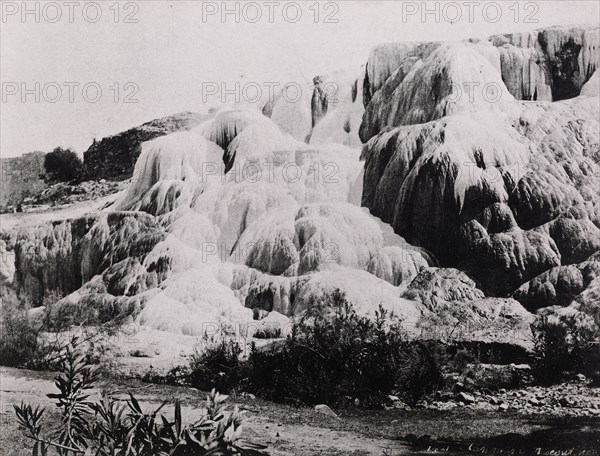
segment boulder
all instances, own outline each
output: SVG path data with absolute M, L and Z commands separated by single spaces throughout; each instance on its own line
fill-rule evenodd
M 459 392 L 456 397 L 456 400 L 461 402 L 465 404 L 473 404 L 475 401 L 475 397 L 471 394 L 464 392 Z
M 328 406 L 324 404 L 319 404 L 314 407 L 315 412 L 326 416 L 338 419 L 339 418 L 337 414 Z

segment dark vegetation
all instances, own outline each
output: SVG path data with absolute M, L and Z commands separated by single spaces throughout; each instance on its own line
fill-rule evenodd
M 58 348 L 42 341 L 40 335 L 41 331 L 41 327 L 32 324 L 28 318 L 25 311 L 21 311 L 13 308 L 3 307 L 0 324 L 0 364 L 13 367 L 24 367 L 32 369 L 42 369 L 51 368 L 52 360 L 56 354 Z
M 44 321 L 36 321 L 28 315 L 29 302 L 19 304 L 15 296 L 9 294 L 2 296 L 2 311 L 0 315 L 0 365 L 12 367 L 23 367 L 35 370 L 49 370 L 53 369 L 61 351 L 65 344 L 58 338 L 44 338 L 43 334 L 46 328 Z
M 293 332 L 283 343 L 260 350 L 252 349 L 248 361 L 250 386 L 253 392 L 276 401 L 292 400 L 310 404 L 323 403 L 342 405 L 352 403 L 368 406 L 379 406 L 401 385 L 408 400 L 415 400 L 424 394 L 433 392 L 443 384 L 441 355 L 430 345 L 424 342 L 409 343 L 397 322 L 381 308 L 377 313 L 374 320 L 358 316 L 342 297 L 338 296 L 339 301 L 331 314 L 308 315 L 295 327 Z
M 79 182 L 83 176 L 83 162 L 75 152 L 69 149 L 65 149 L 58 147 L 51 152 L 45 155 L 44 160 L 44 166 L 46 175 L 50 180 L 54 180 L 62 182 Z
M 575 316 L 562 317 L 554 321 L 543 315 L 533 324 L 534 344 L 533 372 L 538 382 L 542 384 L 551 384 L 559 382 L 567 377 L 580 373 L 592 379 L 595 383 L 600 385 L 600 340 L 597 329 L 593 323 L 581 320 Z
M 246 391 L 274 401 L 307 404 L 327 403 L 341 406 L 354 404 L 366 407 L 378 407 L 389 401 L 388 396 L 400 388 L 407 401 L 414 402 L 426 394 L 433 393 L 444 385 L 443 369 L 444 355 L 436 343 L 408 341 L 400 327 L 400 321 L 382 309 L 377 312 L 374 320 L 359 316 L 339 292 L 330 313 L 307 313 L 286 339 L 275 341 L 262 349 L 252 345 L 247 359 L 240 359 L 241 349 L 235 341 L 220 341 L 194 353 L 186 369 L 178 371 L 179 381 L 203 390 L 217 388 L 224 392 Z M 170 380 L 178 376 L 170 373 Z
M 229 392 L 240 386 L 244 380 L 246 368 L 245 364 L 240 358 L 242 350 L 236 342 L 221 340 L 219 343 L 213 343 L 207 350 L 202 350 L 196 349 L 190 358 L 188 379 L 190 384 L 205 390 L 215 389 L 225 392 Z

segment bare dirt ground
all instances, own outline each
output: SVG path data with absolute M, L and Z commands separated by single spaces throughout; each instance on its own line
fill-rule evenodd
M 294 407 L 276 406 L 267 411 L 264 404 L 259 401 L 250 401 L 245 404 L 235 400 L 231 400 L 245 410 L 244 438 L 249 441 L 268 445 L 270 454 L 274 456 L 293 455 L 382 455 L 384 449 L 393 449 L 395 454 L 403 454 L 407 446 L 396 440 L 367 436 L 356 432 L 329 428 L 326 423 L 333 418 L 314 416 L 314 423 L 304 423 L 299 417 L 299 409 Z M 45 395 L 54 391 L 54 386 L 49 373 L 36 373 L 19 369 L 1 368 L 0 373 L 1 378 L 2 430 L 0 437 L 0 454 L 4 456 L 18 456 L 30 454 L 27 441 L 20 440 L 19 445 L 15 445 L 13 440 L 18 436 L 12 406 L 22 401 L 41 404 L 52 407 L 52 403 Z M 141 405 L 149 410 L 161 404 L 163 400 L 173 401 L 178 397 L 183 403 L 182 411 L 187 420 L 192 421 L 199 417 L 205 395 L 191 388 L 167 387 L 128 381 L 123 384 L 115 383 L 101 385 L 116 396 L 125 399 L 128 392 L 132 392 L 138 398 Z M 173 412 L 173 408 L 168 406 L 162 410 L 168 416 Z M 100 397 L 100 390 L 94 390 L 91 397 Z
M 0 228 L 3 230 L 11 230 L 17 228 L 40 225 L 49 222 L 74 218 L 82 216 L 87 213 L 95 213 L 101 211 L 106 205 L 111 204 L 122 194 L 119 192 L 98 198 L 76 202 L 62 206 L 50 208 L 42 208 L 26 212 L 16 213 L 8 213 L 0 214 Z
M 340 419 L 319 415 L 311 408 L 277 404 L 259 399 L 231 396 L 230 405 L 237 405 L 246 415 L 243 436 L 246 440 L 267 445 L 269 454 L 276 456 L 350 455 L 359 456 L 395 456 L 405 454 L 442 454 L 463 455 L 478 453 L 503 454 L 543 454 L 600 455 L 600 419 L 595 417 L 571 417 L 527 416 L 512 412 L 492 413 L 466 409 L 448 411 L 430 410 L 337 410 Z M 0 368 L 1 406 L 0 456 L 30 456 L 31 443 L 19 433 L 11 405 L 26 401 L 48 406 L 48 421 L 52 422 L 52 406 L 46 394 L 53 391 L 53 373 L 7 368 Z M 202 410 L 205 394 L 193 388 L 156 385 L 128 379 L 104 380 L 94 394 L 98 396 L 101 388 L 124 400 L 130 391 L 139 399 L 143 407 L 150 410 L 164 401 L 171 403 L 176 399 L 182 401 L 184 419 L 194 420 Z M 419 439 L 417 444 L 411 446 L 405 438 L 411 434 Z M 172 407 L 163 409 L 167 416 L 172 412 Z

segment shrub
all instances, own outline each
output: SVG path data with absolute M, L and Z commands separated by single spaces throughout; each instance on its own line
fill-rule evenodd
M 106 327 L 110 326 L 118 327 L 137 315 L 140 306 L 134 301 L 127 301 L 121 302 L 113 297 L 97 295 L 84 296 L 77 300 L 63 300 L 59 304 L 60 294 L 51 294 L 44 297 L 43 304 L 45 308 L 45 323 L 48 329 L 54 331 L 61 331 L 73 326 L 89 326 L 94 325 Z
M 542 383 L 553 383 L 561 380 L 564 373 L 569 370 L 572 366 L 569 347 L 567 339 L 568 335 L 568 330 L 566 326 L 560 322 L 552 322 L 545 316 L 536 319 L 532 326 L 532 330 L 534 338 L 534 361 L 533 365 L 535 378 Z
M 64 346 L 60 341 L 47 339 L 42 337 L 43 326 L 31 321 L 28 317 L 26 307 L 20 308 L 14 303 L 5 303 L 0 314 L 0 365 L 12 367 L 21 367 L 39 370 L 52 368 Z
M 31 360 L 39 349 L 38 339 L 39 329 L 34 327 L 29 321 L 25 311 L 12 308 L 3 307 L 0 325 L 0 364 L 13 367 L 24 366 Z
M 582 314 L 578 314 L 571 317 L 563 318 L 564 323 L 568 328 L 570 339 L 570 353 L 575 371 L 583 374 L 592 379 L 597 383 L 600 383 L 600 331 L 593 321 Z
M 443 364 L 448 378 L 454 382 L 460 380 L 468 390 L 481 390 L 490 392 L 502 389 L 513 389 L 522 388 L 531 383 L 531 372 L 528 365 L 531 355 L 523 347 L 511 345 L 507 343 L 501 343 L 477 341 L 462 341 L 453 341 L 446 346 L 443 355 Z M 515 364 L 525 364 L 525 366 L 519 366 Z
M 29 302 L 18 303 L 16 297 L 3 303 L 2 312 L 0 312 L 0 365 L 38 370 L 54 370 L 65 350 L 68 345 L 76 345 L 85 351 L 86 361 L 95 364 L 106 374 L 110 373 L 113 364 L 112 357 L 109 356 L 107 338 L 112 336 L 118 329 L 117 323 L 100 327 L 70 328 L 49 320 L 47 311 L 43 317 L 32 318 L 28 313 Z M 48 332 L 57 329 L 64 332 Z
M 152 366 L 142 374 L 137 377 L 142 381 L 148 383 L 182 386 L 190 386 L 190 370 L 188 366 L 178 365 L 171 368 L 166 372 L 157 369 Z
M 14 408 L 19 425 L 26 436 L 34 441 L 32 455 L 47 455 L 52 448 L 59 454 L 92 454 L 100 456 L 131 455 L 149 456 L 234 455 L 261 456 L 265 447 L 251 444 L 243 444 L 239 439 L 242 416 L 237 410 L 228 413 L 223 406 L 228 396 L 223 396 L 213 390 L 207 398 L 206 412 L 194 424 L 184 424 L 180 401 L 176 402 L 172 422 L 159 412 L 167 403 L 150 412 L 145 412 L 132 394 L 125 405 L 104 393 L 100 401 L 89 402 L 89 393 L 99 378 L 94 366 L 86 363 L 84 355 L 69 345 L 62 360 L 60 372 L 55 381 L 59 393 L 46 395 L 54 400 L 62 416 L 57 427 L 44 433 L 43 423 L 45 409 L 22 403 Z
M 573 316 L 562 316 L 556 320 L 552 320 L 545 316 L 539 316 L 532 325 L 532 330 L 534 338 L 534 353 L 533 372 L 538 383 L 549 384 L 562 380 L 566 374 L 582 373 L 595 379 L 600 378 L 600 340 L 598 329 L 593 322 L 588 321 L 581 313 Z
M 73 150 L 57 147 L 51 152 L 45 155 L 44 162 L 44 166 L 46 174 L 50 179 L 54 179 L 62 182 L 77 181 L 81 179 L 83 171 L 83 164 L 80 158 Z
M 170 382 L 180 383 L 184 377 L 188 384 L 203 390 L 215 388 L 225 392 L 236 390 L 248 391 L 275 401 L 311 404 L 324 403 L 342 405 L 358 403 L 367 407 L 384 405 L 391 393 L 402 395 L 406 400 L 414 402 L 442 387 L 444 382 L 443 370 L 446 354 L 442 346 L 435 342 L 408 341 L 401 327 L 401 321 L 380 307 L 374 318 L 360 317 L 339 291 L 334 294 L 329 312 L 319 311 L 317 306 L 310 307 L 301 320 L 293 325 L 291 332 L 285 340 L 279 340 L 260 348 L 253 344 L 247 360 L 240 360 L 241 349 L 236 342 L 222 340 L 203 349 L 198 349 L 191 355 L 188 369 L 167 374 Z
M 444 384 L 444 378 L 442 367 L 445 363 L 446 353 L 438 342 L 425 341 L 416 341 L 407 344 L 401 353 L 402 362 L 399 366 L 398 371 L 396 376 L 398 384 L 402 386 L 402 393 L 410 401 L 415 402 L 428 394 L 441 388 Z
M 60 315 L 59 310 L 60 307 L 56 305 L 65 295 L 58 290 L 52 290 L 45 292 L 41 304 L 44 308 L 43 317 L 43 325 L 47 330 L 58 331 L 64 330 L 71 325 L 68 320 Z
M 483 366 L 478 363 L 474 364 L 464 370 L 464 376 L 467 380 L 467 383 L 475 390 L 486 390 L 490 392 L 497 391 L 501 389 L 517 389 L 522 388 L 531 383 L 531 374 L 528 369 L 521 369 L 514 366 L 500 365 Z
M 206 390 L 216 389 L 224 392 L 230 392 L 240 384 L 244 376 L 243 372 L 244 366 L 239 357 L 242 351 L 238 344 L 234 341 L 228 341 L 222 340 L 216 343 L 210 343 L 207 347 L 203 349 L 196 347 L 190 358 L 189 365 L 189 383 L 193 386 L 199 389 Z
M 416 400 L 424 394 L 434 391 L 442 381 L 440 365 L 435 355 L 428 352 L 426 346 L 408 342 L 400 328 L 400 322 L 381 307 L 373 319 L 358 316 L 340 292 L 334 294 L 332 314 L 308 311 L 301 321 L 294 325 L 291 333 L 286 340 L 262 349 L 253 348 L 249 357 L 249 387 L 256 393 L 277 401 L 299 401 L 310 404 L 320 403 L 339 404 L 356 400 L 364 406 L 379 406 L 387 401 L 387 395 L 399 389 L 411 400 Z

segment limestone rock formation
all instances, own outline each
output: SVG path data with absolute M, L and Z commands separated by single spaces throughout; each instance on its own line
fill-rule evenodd
M 592 76 L 600 63 L 598 49 L 600 30 L 596 27 L 576 27 L 570 28 L 552 27 L 534 32 L 499 35 L 489 38 L 500 51 L 502 78 L 511 94 L 521 100 L 531 100 L 554 101 L 571 98 L 579 95 L 583 86 Z
M 585 83 L 591 79 L 600 62 L 598 43 L 600 32 L 597 26 L 583 26 L 568 29 L 555 27 L 532 32 L 492 36 L 486 41 L 473 40 L 457 43 L 389 43 L 375 47 L 371 53 L 364 82 L 364 99 L 366 111 L 360 137 L 365 142 L 387 126 L 405 125 L 425 122 L 458 112 L 477 110 L 483 105 L 493 107 L 512 97 L 518 100 L 558 101 L 579 96 Z
M 263 114 L 274 122 L 282 132 L 291 135 L 294 139 L 315 145 L 331 143 L 341 144 L 352 147 L 358 147 L 362 144 L 358 135 L 364 109 L 362 100 L 363 94 L 364 68 L 357 72 L 351 71 L 340 71 L 329 74 L 314 76 L 312 85 L 300 86 L 298 96 L 287 94 L 285 88 L 272 99 L 267 101 L 262 110 Z
M 362 203 L 408 241 L 432 251 L 441 264 L 460 268 L 477 280 L 485 293 L 497 296 L 507 296 L 525 283 L 554 268 L 583 262 L 600 249 L 600 224 L 598 204 L 600 200 L 600 116 L 598 94 L 594 87 L 600 50 L 597 46 L 598 26 L 567 29 L 554 28 L 528 34 L 497 36 L 487 40 L 433 45 L 411 44 L 381 47 L 372 56 L 367 73 L 371 99 L 367 104 L 361 127 L 361 140 L 368 141 L 364 148 L 365 176 Z M 520 292 L 514 295 L 532 310 L 539 306 Z M 382 61 L 398 63 L 394 70 L 381 65 Z M 532 83 L 538 87 L 537 95 L 527 91 Z M 388 53 L 387 60 L 377 53 Z M 547 101 L 525 102 L 520 99 Z
M 314 121 L 311 108 L 313 87 L 308 84 L 303 84 L 299 86 L 299 94 L 297 86 L 289 87 L 285 86 L 279 91 L 268 99 L 262 109 L 262 113 L 273 121 L 283 133 L 288 134 L 297 141 L 304 141 L 310 137 Z
M 144 258 L 160 240 L 165 235 L 153 218 L 144 213 L 124 213 L 114 212 L 89 216 L 26 229 L 19 232 L 14 246 L 15 264 L 15 280 L 18 291 L 31 297 L 34 304 L 41 304 L 45 295 L 52 291 L 62 294 L 72 293 L 97 275 L 124 261 L 129 262 L 134 258 Z M 160 266 L 154 263 L 150 268 L 154 275 L 160 275 Z M 114 282 L 119 271 L 114 269 L 110 278 Z M 125 268 L 120 273 L 124 275 L 130 274 L 129 268 Z
M 97 176 L 134 173 L 131 183 L 114 204 L 99 214 L 27 229 L 13 243 L 0 244 L 2 251 L 15 250 L 15 263 L 1 263 L 0 279 L 39 304 L 51 289 L 67 295 L 55 307 L 65 313 L 101 321 L 127 315 L 146 327 L 197 336 L 217 327 L 233 332 L 257 318 L 282 322 L 315 308 L 326 310 L 340 293 L 362 314 L 371 315 L 382 305 L 416 331 L 448 328 L 443 338 L 457 338 L 456 327 L 470 339 L 525 344 L 533 311 L 552 304 L 600 317 L 598 267 L 600 244 L 600 161 L 597 26 L 498 36 L 457 43 L 408 43 L 377 46 L 361 72 L 334 74 L 316 79 L 316 87 L 294 105 L 280 94 L 259 110 L 225 109 L 204 120 L 192 115 L 95 144 L 85 158 Z M 325 85 L 333 81 L 339 89 L 335 100 L 328 96 Z
M 362 99 L 363 91 L 362 84 L 364 80 L 364 68 L 359 73 L 353 72 L 338 72 L 327 76 L 324 83 L 324 90 L 327 97 L 327 112 L 319 117 L 312 130 L 309 143 L 316 144 L 337 143 L 352 147 L 358 147 L 362 145 L 358 134 L 364 111 Z M 318 117 L 318 112 L 313 112 L 313 120 L 316 120 L 315 113 Z
M 476 285 L 464 272 L 450 268 L 424 268 L 408 285 L 402 296 L 406 299 L 411 299 L 424 306 L 427 310 L 419 320 L 414 329 L 419 337 L 461 340 L 474 340 L 507 343 L 529 347 L 531 338 L 530 325 L 534 318 L 520 303 L 513 299 L 485 297 L 483 292 Z
M 314 89 L 311 101 L 312 123 L 312 127 L 313 129 L 327 113 L 329 105 L 329 99 L 330 95 L 327 91 L 327 88 L 323 77 L 317 76 L 313 80 Z
M 553 306 L 567 306 L 575 302 L 585 306 L 600 305 L 600 301 L 594 295 L 594 290 L 598 286 L 597 282 L 600 275 L 600 255 L 597 253 L 588 260 L 580 263 L 555 267 L 537 276 L 517 289 L 512 296 L 531 309 Z
M 132 315 L 140 324 L 163 330 L 193 335 L 204 334 L 207 324 L 225 325 L 248 324 L 255 309 L 291 316 L 300 314 L 309 307 L 330 305 L 332 295 L 341 290 L 362 313 L 373 313 L 380 304 L 413 323 L 422 315 L 419 305 L 399 297 L 398 286 L 414 277 L 430 260 L 429 254 L 408 244 L 360 205 L 362 177 L 359 150 L 333 144 L 314 146 L 300 142 L 282 132 L 273 122 L 259 112 L 223 111 L 191 131 L 174 133 L 144 143 L 130 186 L 106 213 L 31 229 L 20 234 L 15 245 L 18 290 L 33 297 L 37 304 L 53 289 L 68 295 L 53 307 L 65 314 L 103 321 L 110 317 Z

